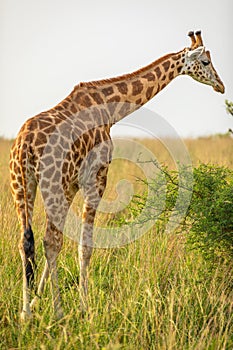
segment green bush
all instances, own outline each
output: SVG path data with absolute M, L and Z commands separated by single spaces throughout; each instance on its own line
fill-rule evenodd
M 194 186 L 192 199 L 186 220 L 190 222 L 191 224 L 187 237 L 187 242 L 189 246 L 197 248 L 202 252 L 207 259 L 211 259 L 212 261 L 220 259 L 229 260 L 233 257 L 233 172 L 230 170 L 222 167 L 207 165 L 202 165 L 195 169 L 194 170 Z
M 211 260 L 211 263 L 222 261 L 229 262 L 233 257 L 233 171 L 224 167 L 201 164 L 198 168 L 194 168 L 192 175 L 190 169 L 181 167 L 180 171 L 170 171 L 165 167 L 160 167 L 160 172 L 157 178 L 147 184 L 154 195 L 150 199 L 149 208 L 140 219 L 142 224 L 152 219 L 153 215 L 156 221 L 156 225 L 165 230 L 169 220 L 174 220 L 183 216 L 179 226 L 176 230 L 178 234 L 182 232 L 186 239 L 187 249 L 197 249 L 203 254 L 204 258 Z M 130 207 L 131 213 L 135 221 L 137 215 L 146 202 L 147 194 L 144 196 L 136 196 Z M 166 196 L 165 205 L 162 212 L 158 217 L 159 210 L 164 202 L 163 194 L 166 192 Z M 190 192 L 192 193 L 191 202 L 186 212 L 186 202 L 190 197 Z M 193 183 L 193 187 L 189 185 Z

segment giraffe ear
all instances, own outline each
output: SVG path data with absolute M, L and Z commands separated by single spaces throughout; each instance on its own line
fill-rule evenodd
M 202 55 L 205 49 L 204 46 L 200 46 L 195 49 L 188 52 L 188 57 L 190 60 L 194 60 L 198 58 L 198 57 Z

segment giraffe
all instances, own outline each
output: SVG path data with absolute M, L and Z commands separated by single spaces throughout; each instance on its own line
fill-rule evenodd
M 224 93 L 224 86 L 212 64 L 210 53 L 204 47 L 200 31 L 188 33 L 191 40 L 191 46 L 175 53 L 171 53 L 132 73 L 109 79 L 89 82 L 79 83 L 68 96 L 53 108 L 37 115 L 27 120 L 20 130 L 11 150 L 10 168 L 12 193 L 18 216 L 21 230 L 19 249 L 22 261 L 23 273 L 23 306 L 21 314 L 21 320 L 30 319 L 37 300 L 42 294 L 46 281 L 50 274 L 51 280 L 54 312 L 57 318 L 61 318 L 63 314 L 58 284 L 57 267 L 57 259 L 63 243 L 63 230 L 67 213 L 77 191 L 81 190 L 84 198 L 82 213 L 82 225 L 78 247 L 80 274 L 80 304 L 82 311 L 87 309 L 88 268 L 93 248 L 93 228 L 96 211 L 106 186 L 108 169 L 111 159 L 113 147 L 110 135 L 111 126 L 146 103 L 163 89 L 176 77 L 182 75 L 187 75 L 200 82 L 212 86 L 215 91 Z M 37 186 L 40 188 L 46 213 L 46 230 L 43 241 L 46 260 L 45 265 L 36 295 L 30 302 L 35 266 L 35 257 L 34 238 L 32 228 L 33 209 Z

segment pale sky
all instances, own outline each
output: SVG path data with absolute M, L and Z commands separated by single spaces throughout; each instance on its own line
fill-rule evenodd
M 181 0 L 174 1 L 148 0 L 120 0 L 116 1 L 104 0 L 92 1 L 82 0 L 42 0 L 38 1 L 28 0 L 0 0 L 0 42 L 1 46 L 0 65 L 0 136 L 15 137 L 22 124 L 28 118 L 52 107 L 68 95 L 78 82 L 111 77 L 134 71 L 168 53 L 178 51 L 191 44 L 187 35 L 188 31 L 201 29 L 205 46 L 210 50 L 214 66 L 225 84 L 226 90 L 225 95 L 217 94 L 210 86 L 202 85 L 188 77 L 178 77 L 167 87 L 145 106 L 161 116 L 183 137 L 205 135 L 226 132 L 229 127 L 233 128 L 233 118 L 226 114 L 224 103 L 225 99 L 233 100 L 233 47 L 232 43 L 233 31 L 232 17 L 233 11 L 233 0 L 197 0 L 193 1 Z M 116 135 L 125 131 L 119 127 L 115 130 Z M 145 128 L 151 127 L 145 124 Z

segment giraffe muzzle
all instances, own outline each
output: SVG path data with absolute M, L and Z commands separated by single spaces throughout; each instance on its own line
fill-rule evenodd
M 220 84 L 220 82 L 216 84 L 213 86 L 213 89 L 217 92 L 219 92 L 223 94 L 225 91 L 225 87 L 223 83 L 221 82 Z

